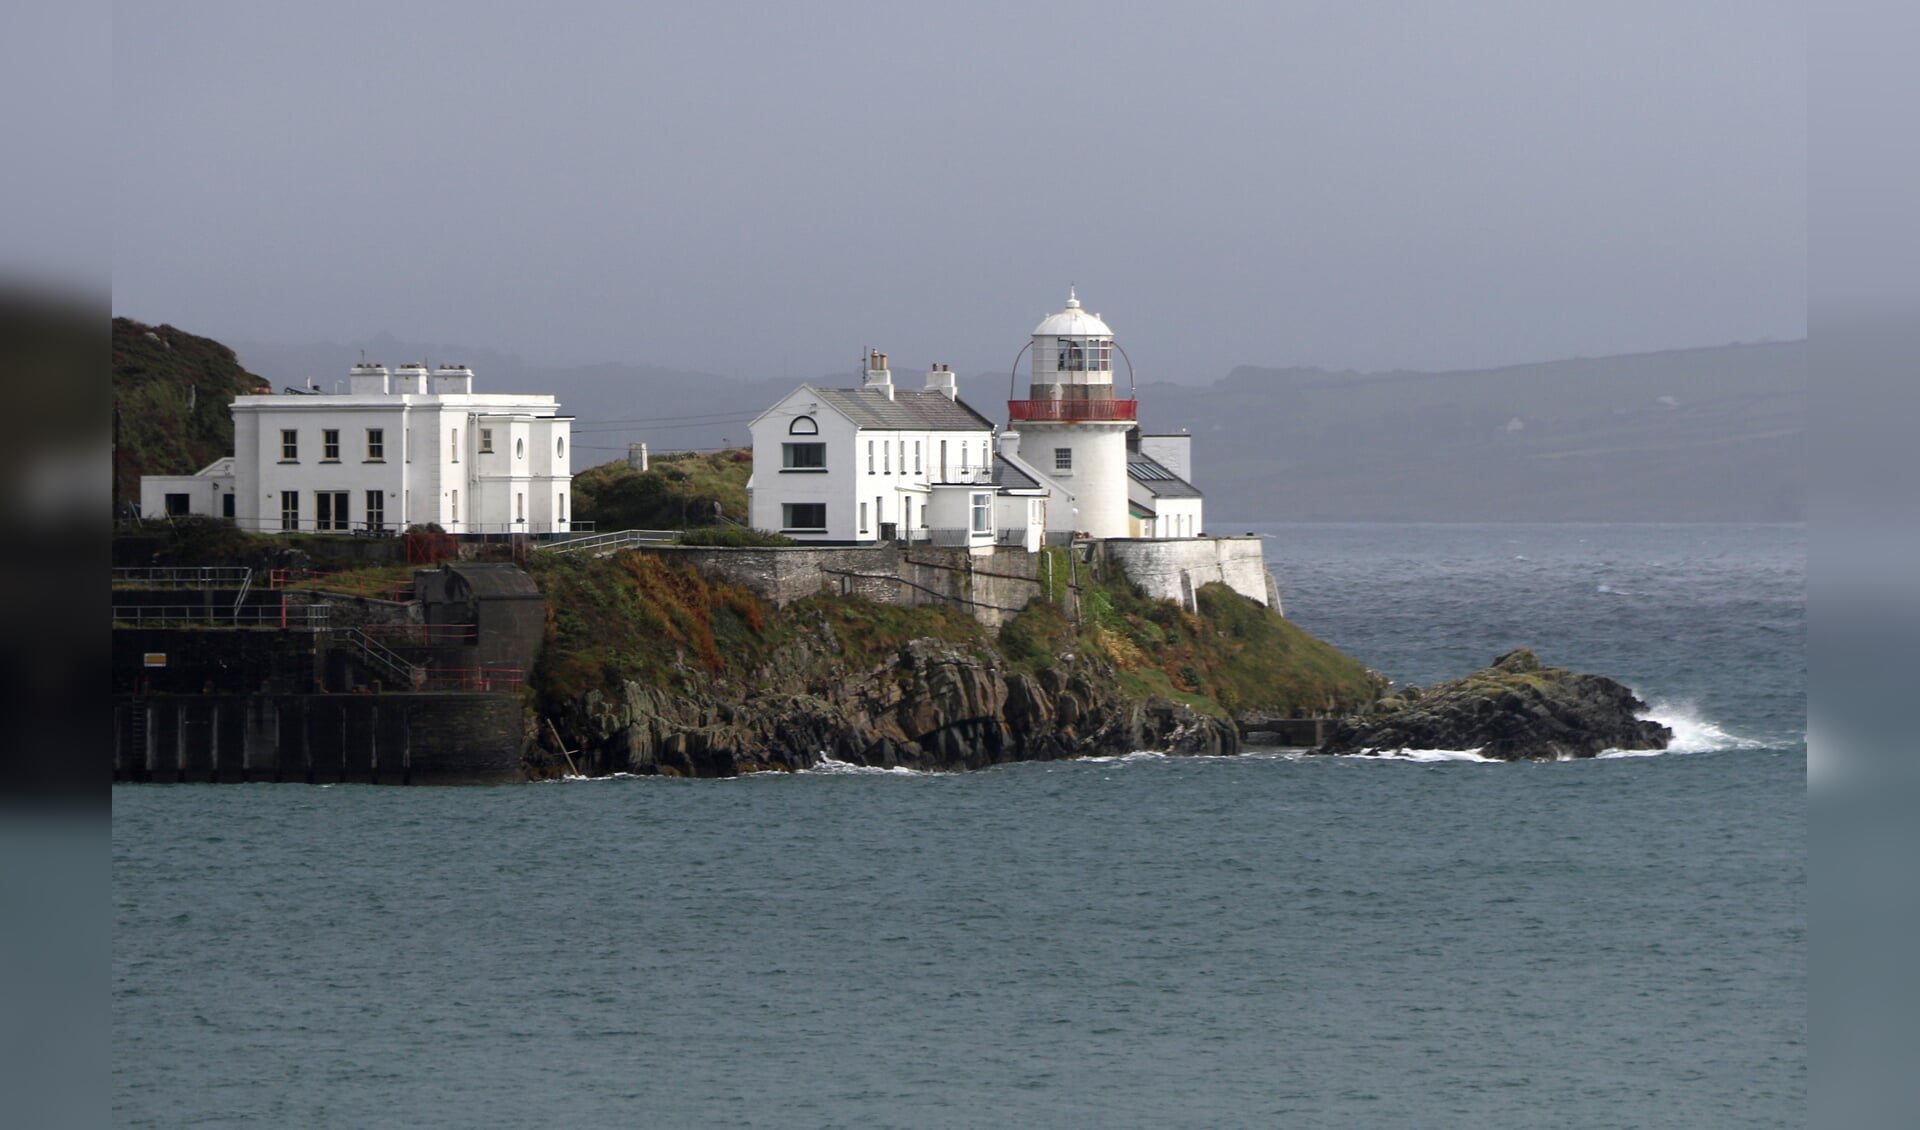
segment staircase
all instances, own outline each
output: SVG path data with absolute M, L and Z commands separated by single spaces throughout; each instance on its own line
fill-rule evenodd
M 418 690 L 425 683 L 426 671 L 423 667 L 410 663 L 389 648 L 357 629 L 346 629 L 339 634 L 342 639 L 356 648 L 361 658 L 374 669 L 386 672 L 398 685 L 411 690 Z

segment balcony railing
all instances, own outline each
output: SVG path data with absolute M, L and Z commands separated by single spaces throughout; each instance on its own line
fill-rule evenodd
M 1137 400 L 1101 399 L 1074 400 L 1070 399 L 1050 400 L 1013 400 L 1008 402 L 1009 421 L 1075 422 L 1090 421 L 1131 421 L 1137 418 Z

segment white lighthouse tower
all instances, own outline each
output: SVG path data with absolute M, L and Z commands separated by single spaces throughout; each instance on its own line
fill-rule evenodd
M 1096 538 L 1123 538 L 1129 536 L 1126 434 L 1137 416 L 1137 400 L 1115 398 L 1112 363 L 1115 351 L 1112 331 L 1097 314 L 1086 313 L 1072 290 L 1064 309 L 1045 318 L 1032 333 L 1029 399 L 1008 401 L 1009 427 L 1018 431 L 1018 458 L 1043 475 L 1054 489 L 1047 516 L 1048 533 L 1081 531 Z

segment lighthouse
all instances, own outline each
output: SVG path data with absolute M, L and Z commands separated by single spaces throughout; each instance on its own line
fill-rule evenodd
M 1048 507 L 1047 526 L 1049 533 L 1082 532 L 1096 538 L 1123 538 L 1129 536 L 1127 435 L 1137 416 L 1137 400 L 1116 398 L 1113 378 L 1114 338 L 1111 330 L 1098 314 L 1085 312 L 1072 289 L 1064 308 L 1046 317 L 1032 332 L 1028 399 L 1008 401 L 1009 428 L 1017 430 L 1019 460 L 1043 474 L 1055 490 Z

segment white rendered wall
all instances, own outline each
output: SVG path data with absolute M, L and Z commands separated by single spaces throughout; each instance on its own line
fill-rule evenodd
M 882 523 L 895 523 L 895 537 L 925 540 L 940 523 L 932 486 L 939 481 L 939 444 L 946 441 L 951 479 L 967 482 L 991 482 L 988 430 L 939 432 L 859 429 L 803 386 L 755 420 L 751 428 L 753 467 L 749 497 L 749 524 L 760 530 L 785 533 L 799 540 L 829 542 L 869 542 L 879 539 Z M 828 517 L 824 533 L 796 533 L 783 527 L 785 504 L 824 503 Z M 825 471 L 788 469 L 784 465 L 783 444 L 821 442 L 825 444 Z M 818 434 L 793 434 L 788 430 L 799 415 L 813 418 Z M 970 472 L 963 478 L 958 469 L 963 448 Z M 866 508 L 866 523 L 861 522 L 861 506 Z
M 1125 538 L 1130 532 L 1127 498 L 1128 479 L 1126 465 L 1125 424 L 1098 423 L 1044 424 L 1024 421 L 1019 434 L 1019 459 L 1038 474 L 1053 493 L 1047 513 L 1047 527 L 1050 532 L 1084 532 L 1096 538 Z M 1067 472 L 1056 471 L 1054 450 L 1063 447 L 1072 449 L 1072 469 Z
M 147 519 L 161 519 L 167 516 L 166 494 L 187 494 L 190 515 L 221 516 L 223 511 L 223 499 L 233 492 L 234 479 L 230 474 L 179 476 L 142 476 L 140 482 L 140 515 Z
M 1142 453 L 1158 462 L 1189 483 L 1193 483 L 1191 462 L 1192 438 L 1188 433 L 1155 435 L 1142 434 L 1140 438 L 1140 449 Z
M 448 396 L 397 394 L 352 396 L 248 396 L 234 399 L 236 519 L 243 528 L 267 532 L 280 531 L 282 494 L 299 491 L 299 530 L 316 530 L 316 492 L 347 492 L 347 528 L 365 528 L 368 491 L 381 491 L 383 527 L 396 532 L 411 524 L 437 523 L 451 533 L 564 532 L 571 522 L 559 519 L 561 496 L 570 490 L 570 458 L 559 454 L 559 443 L 571 444 L 571 419 L 559 416 L 552 396 L 472 395 Z M 496 455 L 476 460 L 478 443 L 475 413 L 496 420 Z M 328 428 L 340 431 L 338 458 L 326 460 L 322 437 Z M 298 433 L 296 459 L 282 460 L 282 430 Z M 378 459 L 368 452 L 367 431 L 380 429 L 384 448 Z M 513 458 L 515 438 L 523 442 L 521 458 Z M 525 496 L 523 512 L 515 496 Z
M 1206 583 L 1217 581 L 1264 605 L 1270 604 L 1262 543 L 1258 537 L 1212 537 L 1203 539 L 1162 540 L 1118 539 L 1106 542 L 1101 549 L 1153 598 L 1173 600 L 1187 606 L 1191 593 Z

